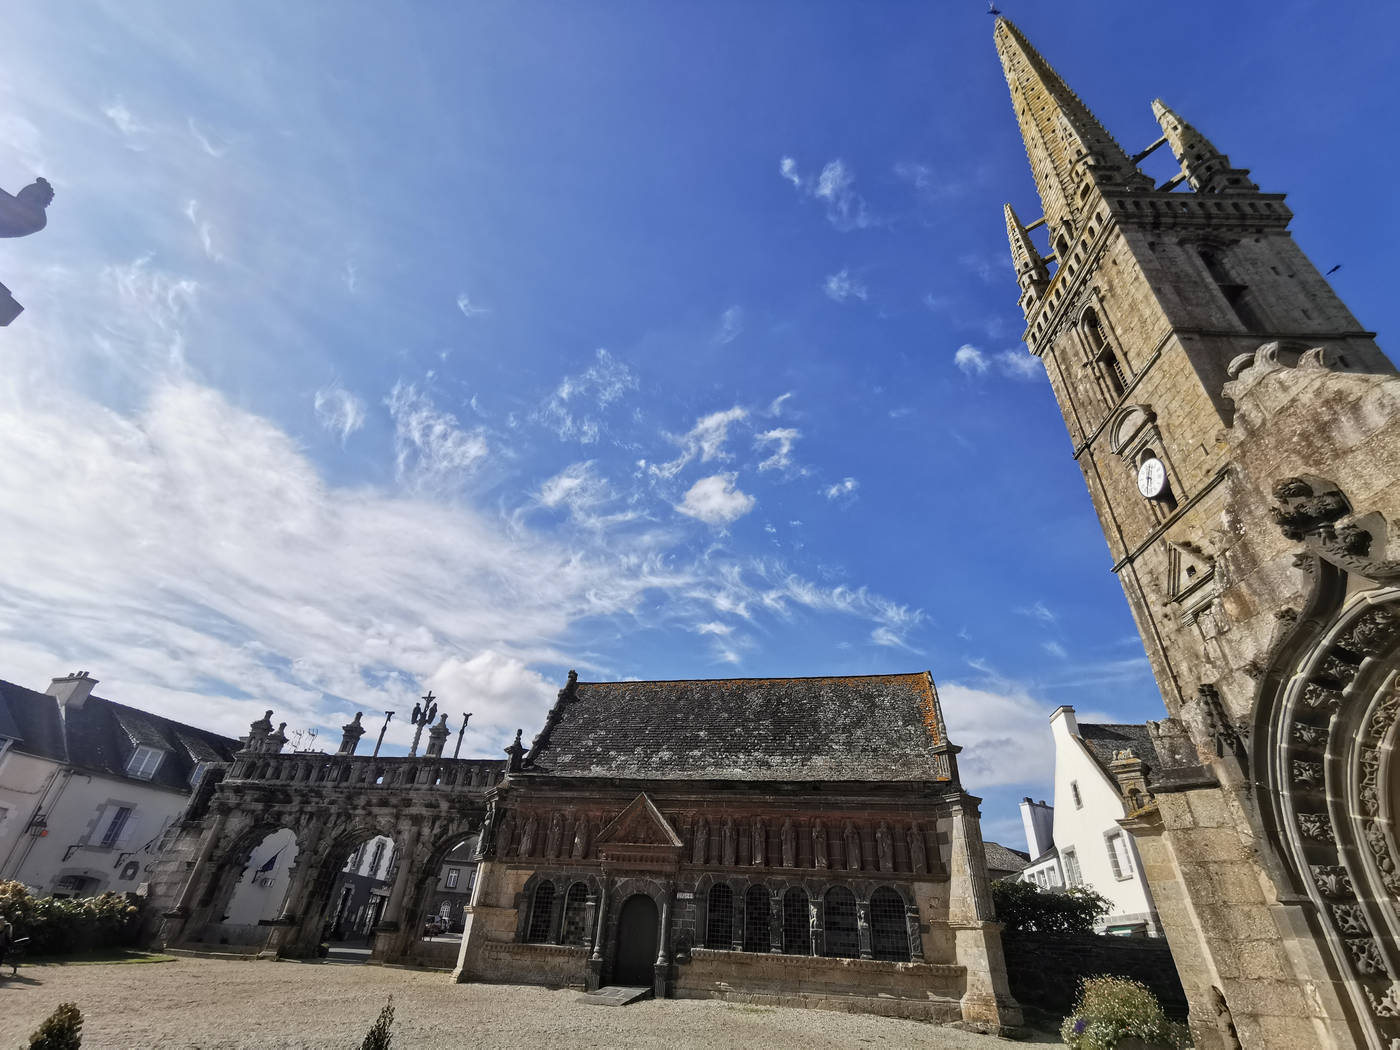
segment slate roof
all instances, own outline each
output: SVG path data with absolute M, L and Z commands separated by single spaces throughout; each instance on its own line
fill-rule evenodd
M 230 761 L 243 744 L 239 741 L 93 695 L 61 720 L 57 698 L 0 680 L 0 733 L 16 738 L 13 749 L 108 776 L 188 792 L 190 775 L 197 761 Z M 126 776 L 126 765 L 138 743 L 168 752 L 151 780 Z M 18 731 L 14 735 L 3 731 L 7 721 Z
M 525 772 L 567 776 L 660 780 L 906 781 L 926 782 L 940 779 L 935 746 L 947 742 L 936 690 L 928 672 L 870 676 L 630 682 L 583 682 L 563 691 L 526 760 Z
M 1104 771 L 1109 774 L 1109 766 L 1118 751 L 1129 749 L 1150 769 L 1158 765 L 1158 757 L 1146 724 L 1104 724 L 1078 723 L 1078 736 Z
M 1022 870 L 1030 865 L 1031 861 L 1028 853 L 1013 849 L 992 841 L 984 841 L 984 852 L 986 868 L 989 876 L 994 878 L 1001 874 L 1013 874 Z

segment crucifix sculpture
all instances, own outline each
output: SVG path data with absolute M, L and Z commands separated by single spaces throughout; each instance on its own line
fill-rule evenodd
M 415 757 L 424 726 L 431 724 L 436 716 L 437 707 L 434 695 L 430 689 L 428 694 L 420 698 L 424 703 L 416 704 L 410 717 L 412 724 L 416 726 L 413 742 L 409 752 L 409 757 Z
M 40 177 L 13 196 L 0 189 L 0 237 L 9 238 L 28 236 L 45 228 L 47 221 L 46 209 L 53 199 L 54 192 L 47 180 Z M 9 325 L 23 309 L 4 285 L 0 283 L 0 326 Z

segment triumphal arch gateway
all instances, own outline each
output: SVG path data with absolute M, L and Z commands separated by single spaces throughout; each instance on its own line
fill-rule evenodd
M 1400 864 L 1395 831 L 1400 765 L 1393 761 L 1400 717 L 1400 383 L 1394 366 L 1292 239 L 1284 197 L 1261 188 L 1185 118 L 1159 100 L 1152 104 L 1161 136 L 1133 155 L 1123 150 L 1014 25 L 999 17 L 994 36 L 1042 206 L 1041 216 L 1025 224 L 1009 204 L 1005 216 L 1030 351 L 1043 360 L 1170 717 L 1151 726 L 1152 754 L 1122 754 L 1114 766 L 1130 809 L 1129 819 L 1188 998 L 1196 1047 L 1400 1047 Z M 1149 152 L 1166 147 L 1181 170 L 1159 186 L 1138 167 Z

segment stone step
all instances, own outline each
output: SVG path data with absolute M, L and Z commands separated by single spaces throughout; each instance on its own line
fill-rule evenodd
M 585 993 L 577 998 L 575 1002 L 594 1005 L 615 1007 L 628 1005 L 652 997 L 654 993 L 653 987 L 619 986 L 605 986 L 592 992 Z

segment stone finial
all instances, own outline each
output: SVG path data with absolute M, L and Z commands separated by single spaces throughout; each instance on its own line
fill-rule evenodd
M 283 722 L 278 724 L 276 732 L 269 735 L 266 739 L 266 749 L 272 753 L 280 753 L 287 742 L 287 737 L 285 733 L 285 727 L 287 723 Z
M 338 754 L 345 755 L 352 755 L 356 750 L 360 739 L 366 731 L 361 723 L 362 713 L 356 712 L 351 722 L 342 727 L 343 735 Z
M 262 752 L 267 750 L 268 739 L 273 729 L 271 718 L 273 712 L 269 708 L 260 719 L 250 723 L 250 733 L 246 739 L 245 750 L 252 752 Z
M 527 752 L 522 742 L 523 731 L 518 728 L 514 740 L 505 750 L 508 757 L 508 773 L 515 773 L 521 771 L 523 756 Z
M 428 731 L 428 742 L 426 753 L 427 757 L 441 757 L 449 732 L 447 725 L 447 714 L 442 714 L 439 721 L 430 727 Z

